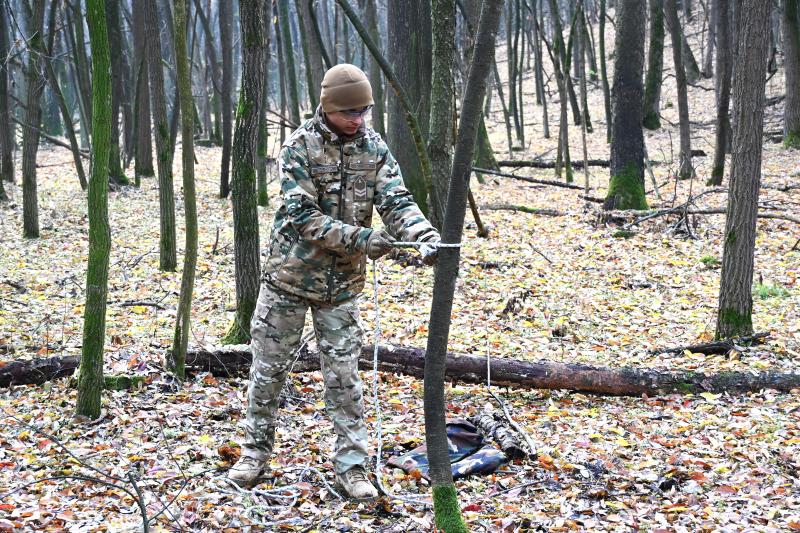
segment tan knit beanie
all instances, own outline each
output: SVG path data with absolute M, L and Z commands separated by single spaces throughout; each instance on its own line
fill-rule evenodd
M 321 94 L 320 99 L 323 111 L 329 113 L 349 109 L 357 109 L 374 104 L 371 85 L 365 73 L 355 65 L 349 64 L 337 64 L 326 72 L 321 85 Z

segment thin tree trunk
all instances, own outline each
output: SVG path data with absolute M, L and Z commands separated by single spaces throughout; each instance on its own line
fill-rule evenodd
M 316 40 L 318 48 L 324 62 L 326 69 L 330 69 L 333 65 L 327 51 L 320 29 L 313 0 L 305 0 L 307 3 L 308 14 L 310 18 L 310 24 L 314 40 Z M 370 3 L 372 6 L 374 12 L 374 4 Z
M 22 169 L 23 207 L 23 235 L 27 238 L 39 238 L 38 202 L 36 164 L 39 142 L 39 130 L 41 119 L 41 109 L 40 102 L 45 82 L 41 75 L 44 50 L 43 34 L 44 30 L 44 0 L 34 0 L 32 10 L 28 12 L 30 22 L 29 26 L 28 47 L 26 114 L 25 122 L 27 126 L 23 128 Z
M 297 77 L 294 56 L 294 49 L 291 31 L 291 24 L 288 9 L 288 2 L 278 2 L 278 8 L 280 23 L 281 38 L 283 43 L 283 47 L 286 73 L 286 79 L 288 83 L 288 94 L 289 118 L 296 124 L 300 124 L 300 112 L 297 82 Z
M 250 324 L 259 293 L 259 232 L 257 207 L 255 159 L 257 150 L 260 110 L 264 77 L 264 47 L 265 42 L 263 12 L 259 3 L 265 0 L 240 0 L 240 24 L 242 40 L 242 74 L 233 149 L 234 163 L 232 189 L 236 299 L 236 316 L 230 330 L 222 340 L 223 344 L 239 344 L 250 340 Z
M 315 110 L 318 104 L 318 93 L 321 83 L 323 72 L 321 59 L 319 50 L 316 47 L 316 41 L 310 36 L 313 31 L 310 27 L 311 20 L 309 14 L 306 10 L 309 5 L 303 0 L 295 0 L 295 12 L 297 16 L 297 23 L 299 34 L 299 38 L 302 48 L 305 67 L 306 81 L 306 87 L 310 105 L 310 109 Z
M 8 62 L 0 59 L 0 197 L 6 197 L 2 182 L 6 181 L 11 183 L 15 182 L 15 173 L 13 156 L 14 138 L 14 128 L 9 108 Z M 8 57 L 8 28 L 7 15 L 4 6 L 0 6 L 0 58 Z
M 553 45 L 549 47 L 557 81 L 560 103 L 559 137 L 557 161 L 555 172 L 557 178 L 562 179 L 562 163 L 565 169 L 567 184 L 574 180 L 569 151 L 568 115 L 567 108 L 568 103 L 567 80 L 569 66 L 562 61 L 567 56 L 562 36 L 563 32 L 558 8 L 556 0 L 550 0 L 550 11 L 554 26 Z
M 194 285 L 198 243 L 198 231 L 194 172 L 193 109 L 193 100 L 191 86 L 191 70 L 186 48 L 187 42 L 187 22 L 188 0 L 175 0 L 174 32 L 175 54 L 182 132 L 182 152 L 183 182 L 186 224 L 185 251 L 180 293 L 172 348 L 168 358 L 168 366 L 180 381 L 185 378 L 185 358 L 191 324 L 191 304 Z
M 784 126 L 784 147 L 800 149 L 800 0 L 783 0 L 783 7 L 784 48 L 785 66 L 785 87 L 786 92 Z
M 729 0 L 717 0 L 718 29 L 717 60 L 717 89 L 716 93 L 717 97 L 715 144 L 715 149 L 710 178 L 707 185 L 717 186 L 722 184 L 725 168 L 725 157 L 728 150 L 731 128 L 729 114 L 732 68 L 732 45 L 730 31 L 730 8 Z
M 263 88 L 261 92 L 261 102 L 259 110 L 259 130 L 256 162 L 258 205 L 265 207 L 269 205 L 269 199 L 267 187 L 267 166 L 268 132 L 266 114 L 268 105 L 269 75 L 271 28 L 270 22 L 271 16 L 271 3 L 261 0 L 260 5 L 262 12 L 261 18 L 265 26 L 264 31 L 265 37 L 263 57 Z
M 384 84 L 381 68 L 377 61 L 370 57 L 369 62 L 369 75 L 373 93 L 373 99 L 375 103 L 372 112 L 372 126 L 375 131 L 380 134 L 382 138 L 386 139 L 385 108 Z M 363 1 L 364 22 L 369 33 L 375 43 L 380 43 L 377 12 L 375 2 L 368 0 Z
M 665 35 L 664 26 L 664 19 L 663 0 L 649 0 L 649 17 L 650 21 L 649 36 L 648 62 L 645 85 L 643 119 L 643 126 L 648 129 L 655 130 L 660 128 L 660 98 L 662 79 L 664 39 Z
M 162 61 L 160 33 L 157 24 L 155 0 L 144 0 L 145 24 L 147 44 L 146 49 L 150 86 L 151 106 L 155 136 L 156 156 L 159 184 L 160 232 L 160 270 L 165 271 L 174 271 L 177 265 L 176 250 L 175 209 L 172 167 L 172 154 L 169 143 L 169 128 L 167 118 Z
M 580 91 L 585 114 L 588 114 L 587 103 L 587 93 L 585 69 L 583 49 L 585 45 L 584 40 L 585 32 L 578 31 L 576 43 L 580 49 L 577 57 Z M 588 196 L 590 191 L 588 167 L 588 162 L 587 141 L 586 136 L 589 122 L 588 117 L 584 117 L 581 130 L 583 162 L 584 182 L 584 193 Z M 583 20 L 583 0 L 578 0 L 577 9 L 580 20 Z
M 108 34 L 106 26 L 106 17 L 103 0 L 87 0 L 87 16 L 92 53 L 92 113 L 93 121 L 92 164 L 88 195 L 89 237 L 89 254 L 86 279 L 86 302 L 84 312 L 82 352 L 76 406 L 76 414 L 94 419 L 100 417 L 101 395 L 103 384 L 103 364 L 110 241 L 110 232 L 107 207 L 108 175 L 111 139 L 112 84 Z
M 287 100 L 287 80 L 285 56 L 283 46 L 283 42 L 282 31 L 280 25 L 280 18 L 278 15 L 278 8 L 277 4 L 273 3 L 273 16 L 278 60 L 278 64 L 280 96 L 281 116 L 286 116 Z M 285 130 L 284 121 L 281 119 L 280 128 L 280 143 L 283 144 L 285 137 Z
M 615 63 L 614 70 L 613 101 L 610 173 L 609 188 L 604 204 L 604 210 L 625 209 L 647 209 L 644 187 L 644 143 L 642 127 L 643 97 L 642 74 L 643 76 L 646 9 L 646 5 L 638 0 L 621 0 L 617 3 L 616 14 Z
M 92 106 L 91 102 L 92 96 L 91 74 L 89 60 L 86 53 L 85 39 L 83 29 L 83 18 L 80 8 L 80 0 L 74 0 L 74 3 L 70 3 L 71 9 L 66 9 L 67 20 L 72 22 L 67 25 L 74 29 L 74 34 L 70 31 L 66 32 L 71 40 L 70 45 L 74 55 L 76 76 L 79 87 L 78 94 L 84 113 L 85 120 L 82 126 L 82 130 L 86 130 L 88 137 L 91 137 L 92 113 Z
M 760 186 L 766 64 L 770 2 L 759 0 L 744 0 L 741 6 L 740 21 L 736 29 L 739 34 L 739 44 L 736 51 L 737 69 L 733 87 L 733 104 L 734 108 L 732 172 L 728 199 L 716 334 L 717 339 L 752 334 L 752 288 L 759 190 Z
M 233 82 L 232 78 L 233 72 L 233 49 L 231 21 L 232 0 L 219 2 L 219 27 L 221 44 L 222 70 L 221 97 L 220 95 L 222 122 L 222 155 L 220 171 L 220 181 L 219 198 L 227 198 L 231 188 L 229 182 L 232 134 Z
M 211 99 L 215 118 L 215 127 L 213 132 L 209 129 L 208 136 L 216 145 L 222 145 L 221 132 L 221 100 L 222 94 L 221 65 L 218 59 L 217 52 L 214 43 L 214 37 L 211 31 L 211 27 L 206 12 L 210 10 L 210 0 L 207 4 L 207 8 L 203 8 L 199 0 L 195 0 L 195 8 L 198 15 L 204 32 L 206 51 L 211 75 L 212 95 Z
M 673 59 L 675 71 L 679 115 L 680 143 L 680 160 L 679 179 L 690 179 L 694 173 L 691 158 L 691 144 L 687 88 L 687 76 L 684 67 L 685 54 L 683 52 L 683 45 L 682 40 L 683 34 L 677 14 L 676 0 L 665 0 L 665 7 L 667 24 L 669 28 L 673 47 Z
M 435 227 L 441 229 L 444 216 L 444 207 L 451 169 L 453 122 L 453 108 L 455 101 L 455 82 L 454 78 L 456 51 L 455 46 L 455 0 L 432 0 L 431 10 L 432 20 L 436 21 L 433 37 L 433 63 L 432 67 L 433 75 L 431 90 L 430 132 L 427 149 L 431 162 L 433 181 L 431 189 L 430 218 Z
M 436 269 L 425 364 L 424 393 L 426 440 L 433 494 L 436 525 L 447 533 L 467 531 L 462 519 L 451 472 L 446 433 L 444 385 L 447 347 L 456 280 L 459 268 L 460 248 L 441 248 L 439 261 Z M 457 244 L 461 241 L 469 187 L 470 169 L 486 86 L 487 75 L 490 71 L 502 4 L 502 0 L 484 0 L 474 52 L 462 105 L 442 236 L 443 243 Z
M 714 73 L 713 64 L 714 52 L 716 44 L 716 35 L 718 24 L 719 0 L 708 0 L 708 27 L 707 44 L 704 57 L 703 76 L 707 78 L 712 78 Z
M 599 45 L 600 61 L 601 81 L 603 90 L 607 137 L 607 142 L 610 143 L 612 139 L 612 121 L 611 110 L 610 91 L 607 73 L 607 66 L 605 48 L 605 31 L 606 9 L 606 0 L 600 0 L 599 29 Z
M 150 105 L 149 93 L 150 89 L 146 49 L 146 41 L 144 7 L 142 0 L 133 0 L 133 30 L 135 87 L 134 114 L 136 122 L 135 133 L 136 144 L 135 149 L 135 184 L 139 187 L 141 176 L 154 177 L 151 132 Z
M 120 155 L 120 110 L 123 97 L 122 64 L 121 35 L 119 15 L 119 0 L 105 0 L 107 27 L 109 43 L 115 43 L 110 48 L 111 71 L 112 79 L 111 137 L 109 171 L 109 178 L 112 183 L 126 186 L 129 182 L 122 170 Z

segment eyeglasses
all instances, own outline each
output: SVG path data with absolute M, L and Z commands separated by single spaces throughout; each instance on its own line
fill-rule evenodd
M 360 109 L 349 109 L 338 111 L 343 114 L 349 118 L 362 118 L 372 109 L 373 105 L 369 105 L 365 107 Z

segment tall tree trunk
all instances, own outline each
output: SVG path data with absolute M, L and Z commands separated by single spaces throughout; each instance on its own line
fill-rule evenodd
M 751 334 L 753 330 L 752 321 L 752 289 L 756 227 L 761 171 L 762 139 L 765 95 L 764 96 L 770 3 L 759 0 L 743 0 L 737 31 L 739 35 L 739 44 L 736 50 L 737 68 L 733 86 L 733 104 L 734 110 L 732 171 L 727 210 L 716 333 L 718 339 Z
M 187 22 L 188 0 L 175 0 L 174 32 L 176 66 L 181 120 L 183 181 L 186 223 L 185 251 L 180 294 L 172 348 L 169 355 L 168 364 L 173 373 L 182 381 L 185 376 L 185 358 L 191 324 L 190 316 L 197 258 L 198 234 L 194 167 L 193 120 L 194 119 L 190 64 L 187 55 Z
M 227 198 L 231 188 L 229 182 L 232 134 L 233 83 L 232 79 L 233 71 L 233 59 L 232 20 L 232 0 L 219 2 L 219 27 L 221 44 L 222 70 L 221 96 L 220 96 L 222 116 L 222 157 L 221 162 L 219 198 Z
M 606 0 L 600 0 L 599 29 L 599 45 L 600 61 L 601 81 L 603 90 L 607 135 L 607 142 L 611 143 L 612 135 L 612 123 L 611 108 L 610 91 L 607 73 L 607 63 L 605 49 L 605 31 L 606 9 Z
M 39 142 L 39 130 L 41 119 L 41 109 L 40 102 L 45 82 L 42 76 L 42 58 L 44 54 L 43 30 L 44 10 L 44 0 L 34 0 L 32 12 L 28 12 L 30 22 L 29 26 L 28 47 L 27 86 L 25 126 L 23 130 L 22 165 L 23 212 L 23 235 L 27 238 L 39 238 L 38 202 L 36 164 Z
M 567 55 L 563 39 L 563 33 L 558 6 L 555 0 L 550 0 L 550 9 L 553 25 L 553 41 L 551 49 L 551 55 L 558 87 L 560 103 L 559 138 L 557 160 L 555 172 L 557 178 L 561 180 L 562 164 L 565 170 L 567 183 L 571 183 L 573 179 L 573 172 L 570 159 L 569 146 L 569 128 L 567 108 L 568 102 L 567 76 L 569 75 L 569 65 L 563 60 Z
M 107 209 L 108 169 L 111 147 L 111 98 L 112 84 L 109 46 L 104 0 L 87 0 L 87 16 L 92 53 L 92 113 L 93 121 L 92 164 L 88 195 L 89 237 L 89 253 L 86 280 L 86 302 L 84 312 L 82 352 L 76 406 L 76 414 L 94 419 L 99 417 L 101 409 L 101 394 L 103 386 L 103 365 L 109 256 L 111 243 Z
M 78 94 L 84 114 L 85 121 L 82 124 L 82 131 L 85 130 L 89 138 L 91 135 L 92 113 L 91 99 L 92 95 L 91 76 L 89 60 L 86 54 L 86 48 L 83 44 L 79 46 L 78 43 L 85 43 L 83 27 L 83 16 L 80 10 L 80 0 L 74 0 L 74 3 L 70 1 L 70 9 L 66 9 L 68 24 L 75 32 L 69 31 L 66 33 L 71 40 L 70 47 L 73 51 L 75 62 L 75 72 L 79 87 Z
M 369 76 L 373 92 L 374 106 L 372 112 L 372 126 L 375 131 L 380 134 L 382 138 L 386 139 L 384 82 L 380 66 L 377 61 L 370 57 L 369 62 Z M 367 29 L 375 43 L 381 43 L 378 25 L 377 9 L 374 1 L 369 0 L 362 0 L 363 4 L 364 21 Z
M 429 213 L 431 221 L 436 227 L 441 229 L 444 216 L 444 208 L 451 170 L 453 131 L 453 108 L 455 104 L 455 82 L 454 77 L 456 52 L 455 47 L 455 0 L 432 0 L 431 13 L 435 30 L 433 34 L 433 53 L 431 97 L 430 130 L 427 148 L 431 163 L 433 178 L 431 193 L 431 208 Z
M 278 7 L 281 36 L 283 46 L 286 74 L 286 79 L 288 86 L 288 94 L 289 118 L 296 124 L 300 124 L 300 108 L 297 83 L 297 77 L 294 56 L 294 49 L 291 31 L 291 23 L 288 8 L 288 2 L 278 2 Z
M 439 262 L 436 269 L 427 343 L 424 383 L 424 394 L 426 441 L 432 484 L 436 526 L 447 533 L 467 531 L 461 516 L 451 471 L 446 433 L 444 385 L 447 347 L 456 280 L 459 268 L 460 248 L 441 248 Z M 484 0 L 473 58 L 462 104 L 442 238 L 444 243 L 458 244 L 462 237 L 473 154 L 489 72 L 491 67 L 502 4 L 502 0 Z
M 665 7 L 667 23 L 669 28 L 673 47 L 673 58 L 677 90 L 677 95 L 679 115 L 680 143 L 680 164 L 679 175 L 680 179 L 692 178 L 693 172 L 691 157 L 691 144 L 687 88 L 687 77 L 684 68 L 685 56 L 683 52 L 682 31 L 678 17 L 676 0 L 665 0 Z
M 665 35 L 664 24 L 663 0 L 649 0 L 649 15 L 650 20 L 649 37 L 648 62 L 645 85 L 643 119 L 643 126 L 648 129 L 655 130 L 660 128 L 660 98 L 662 78 L 664 39 Z
M 716 34 L 718 27 L 719 0 L 708 0 L 708 29 L 707 42 L 704 59 L 703 72 L 703 76 L 707 78 L 712 78 L 714 73 L 713 64 L 714 51 L 716 46 Z
M 287 101 L 287 87 L 288 83 L 287 79 L 285 55 L 283 47 L 283 38 L 277 4 L 273 3 L 273 15 L 274 27 L 276 38 L 276 44 L 278 64 L 281 116 L 286 117 Z M 279 130 L 280 129 L 279 139 L 282 145 L 285 138 L 285 121 L 281 118 Z
M 265 0 L 240 0 L 240 24 L 242 40 L 242 74 L 233 149 L 234 163 L 232 194 L 234 237 L 236 298 L 236 317 L 228 333 L 222 340 L 223 344 L 240 344 L 250 339 L 250 323 L 257 301 L 259 289 L 259 232 L 257 207 L 255 159 L 257 150 L 261 96 L 263 90 L 265 41 L 263 12 L 260 3 Z
M 783 7 L 784 48 L 785 66 L 785 83 L 786 93 L 784 131 L 784 147 L 800 149 L 800 0 L 784 0 Z
M 123 97 L 122 66 L 121 33 L 119 15 L 119 0 L 105 0 L 107 30 L 109 42 L 114 44 L 110 49 L 111 71 L 112 78 L 111 137 L 109 171 L 109 178 L 112 183 L 119 184 L 125 184 L 129 183 L 122 170 L 120 155 L 120 110 Z
M 716 92 L 717 100 L 716 118 L 715 149 L 710 178 L 707 185 L 722 185 L 725 167 L 725 156 L 728 150 L 731 128 L 729 116 L 729 110 L 732 70 L 732 42 L 730 28 L 731 15 L 730 0 L 717 0 L 718 31 L 717 56 L 717 88 Z
M 210 68 L 212 91 L 212 101 L 213 113 L 215 118 L 214 122 L 215 126 L 212 133 L 210 129 L 208 135 L 211 141 L 218 145 L 222 145 L 221 132 L 221 112 L 222 80 L 221 67 L 214 42 L 214 36 L 211 30 L 210 24 L 206 12 L 210 13 L 210 0 L 208 0 L 205 8 L 201 5 L 200 0 L 195 0 L 195 7 L 201 23 L 204 32 L 206 52 L 208 61 Z
M 430 0 L 410 0 L 403 3 L 389 2 L 387 14 L 388 26 L 388 58 L 397 79 L 408 96 L 424 138 L 428 138 L 430 112 L 431 60 L 432 34 Z M 428 196 L 430 184 L 426 182 L 412 137 L 405 119 L 404 109 L 396 99 L 391 99 L 388 108 L 388 143 L 402 170 L 405 184 L 424 213 L 428 213 Z
M 264 73 L 263 86 L 261 93 L 261 104 L 259 110 L 259 130 L 256 162 L 258 206 L 269 206 L 269 200 L 267 186 L 267 166 L 268 132 L 266 114 L 268 105 L 270 53 L 271 27 L 269 23 L 271 19 L 271 2 L 261 1 L 260 5 L 263 12 L 261 18 L 265 25 L 264 32 L 265 36 L 264 51 L 262 59 L 264 64 L 262 68 Z
M 143 0 L 133 0 L 133 32 L 134 54 L 135 90 L 134 114 L 136 122 L 135 133 L 135 184 L 139 186 L 141 176 L 154 177 L 151 133 L 150 102 L 149 96 L 150 90 L 146 49 L 145 21 Z
M 175 209 L 172 167 L 172 154 L 169 142 L 169 131 L 164 90 L 160 33 L 157 22 L 155 0 L 144 0 L 146 37 L 147 41 L 146 49 L 150 87 L 151 105 L 155 135 L 156 157 L 159 185 L 160 229 L 160 270 L 165 271 L 174 271 L 177 265 L 176 250 Z
M 312 7 L 307 0 L 296 0 L 296 9 L 299 18 L 298 25 L 303 31 L 301 35 L 308 49 L 308 56 L 309 62 L 305 65 L 309 72 L 308 77 L 309 88 L 308 86 L 309 97 L 312 104 L 312 110 L 316 108 L 321 85 L 322 78 L 325 70 L 323 64 L 323 55 L 321 47 L 321 42 L 315 38 L 315 24 L 311 15 Z
M 604 209 L 647 209 L 644 187 L 644 143 L 642 127 L 642 119 L 644 47 L 646 23 L 646 5 L 638 0 L 621 0 L 617 2 L 616 15 L 615 60 L 614 72 L 611 153 L 609 189 L 604 203 Z
M 326 69 L 330 69 L 333 65 L 327 51 L 321 32 L 319 25 L 319 20 L 317 16 L 314 4 L 314 0 L 304 0 L 307 4 L 308 15 L 310 19 L 310 25 L 312 32 L 313 38 L 317 43 L 317 47 L 324 63 Z M 374 7 L 374 4 L 370 3 Z
M 9 107 L 8 66 L 8 62 L 0 59 L 0 188 L 3 181 L 14 182 L 15 176 L 13 155 L 14 135 L 14 129 Z M 8 25 L 5 7 L 0 6 L 0 58 L 8 57 Z M 1 195 L 5 196 L 4 190 Z

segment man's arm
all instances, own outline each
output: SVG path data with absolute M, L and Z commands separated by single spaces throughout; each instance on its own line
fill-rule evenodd
M 379 150 L 381 165 L 377 174 L 375 205 L 386 227 L 400 240 L 411 242 L 426 242 L 439 240 L 439 233 L 429 222 L 413 199 L 413 195 L 405 188 L 400 168 L 397 162 L 387 147 L 383 145 Z
M 281 166 L 281 192 L 289 221 L 303 239 L 341 255 L 348 255 L 355 251 L 365 252 L 367 241 L 373 230 L 348 224 L 324 214 L 318 204 L 317 190 L 307 171 L 307 155 L 305 149 L 292 146 L 283 146 L 279 158 Z

